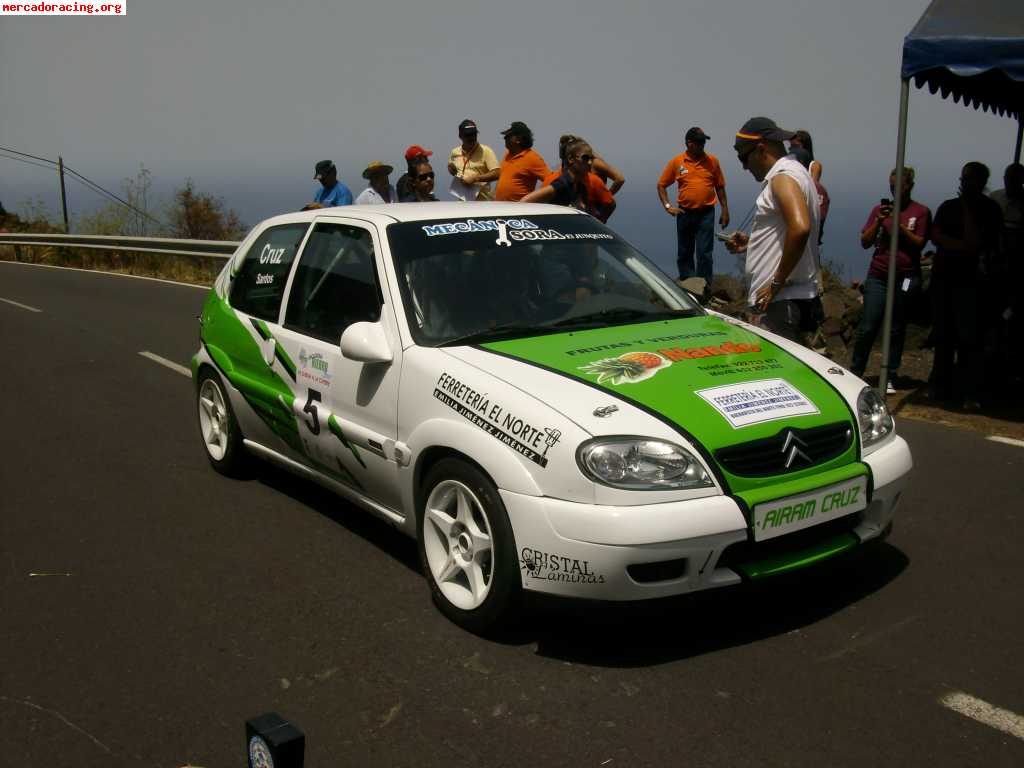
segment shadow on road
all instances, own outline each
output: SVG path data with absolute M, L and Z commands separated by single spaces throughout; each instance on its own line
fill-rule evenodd
M 309 480 L 298 477 L 269 462 L 256 461 L 250 477 L 306 506 L 367 541 L 417 574 L 421 574 L 416 542 L 382 520 Z
M 885 587 L 907 568 L 910 561 L 902 551 L 885 542 L 815 567 L 760 582 L 677 597 L 631 603 L 565 600 L 531 595 L 526 613 L 518 624 L 495 641 L 509 645 L 536 645 L 539 656 L 602 667 L 637 667 L 657 665 L 783 635 L 822 620 Z M 322 488 L 270 464 L 259 461 L 253 479 L 297 501 L 372 544 L 419 576 L 421 572 L 416 543 L 393 527 Z
M 567 661 L 605 667 L 634 667 L 655 665 L 696 656 L 793 632 L 823 619 L 867 597 L 897 578 L 909 566 L 909 558 L 900 550 L 884 542 L 836 561 L 757 583 L 652 601 L 628 604 L 544 601 L 537 606 L 539 632 L 532 632 L 538 654 Z

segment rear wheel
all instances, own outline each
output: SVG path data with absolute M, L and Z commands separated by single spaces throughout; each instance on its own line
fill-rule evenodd
M 475 466 L 458 459 L 445 458 L 430 469 L 424 481 L 421 506 L 418 511 L 419 551 L 435 603 L 449 619 L 472 632 L 485 634 L 506 626 L 518 611 L 521 592 L 520 578 L 512 531 L 504 506 L 493 482 Z
M 197 391 L 197 404 L 200 432 L 209 461 L 215 470 L 224 475 L 231 476 L 237 475 L 244 465 L 247 457 L 242 442 L 243 438 L 232 410 L 228 396 L 220 378 L 216 373 L 205 368 L 200 374 Z

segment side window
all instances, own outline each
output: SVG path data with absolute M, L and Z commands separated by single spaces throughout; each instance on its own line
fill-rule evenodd
M 373 245 L 370 233 L 366 230 L 342 224 L 322 223 L 316 225 L 300 258 L 287 305 L 285 327 L 336 345 L 346 327 L 357 322 L 379 320 L 382 301 L 376 274 Z
M 238 272 L 234 277 L 229 302 L 234 308 L 264 320 L 276 321 L 289 271 L 299 246 L 308 228 L 308 224 L 298 223 L 272 227 L 261 234 L 249 249 Z

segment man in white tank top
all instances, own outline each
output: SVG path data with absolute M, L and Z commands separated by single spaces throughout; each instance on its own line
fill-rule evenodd
M 731 253 L 746 254 L 746 271 L 750 284 L 748 300 L 755 311 L 762 314 L 761 323 L 770 330 L 794 341 L 803 343 L 805 334 L 815 329 L 818 313 L 816 276 L 820 210 L 815 186 L 810 174 L 795 158 L 789 156 L 783 141 L 790 139 L 794 133 L 780 128 L 769 118 L 758 117 L 748 120 L 737 134 L 734 146 L 742 166 L 764 185 L 757 199 L 750 235 L 738 231 L 725 245 Z

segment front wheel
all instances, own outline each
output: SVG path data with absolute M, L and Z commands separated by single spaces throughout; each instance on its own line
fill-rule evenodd
M 209 461 L 216 471 L 227 476 L 236 476 L 244 466 L 246 458 L 242 435 L 230 405 L 230 401 L 219 377 L 207 368 L 200 373 L 197 391 L 197 407 L 200 432 Z
M 521 584 L 513 534 L 502 500 L 490 479 L 474 466 L 458 459 L 443 459 L 430 469 L 425 478 L 417 520 L 420 558 L 427 576 L 433 599 L 443 613 L 455 623 L 476 634 L 485 634 L 505 627 L 518 612 L 521 593 Z

